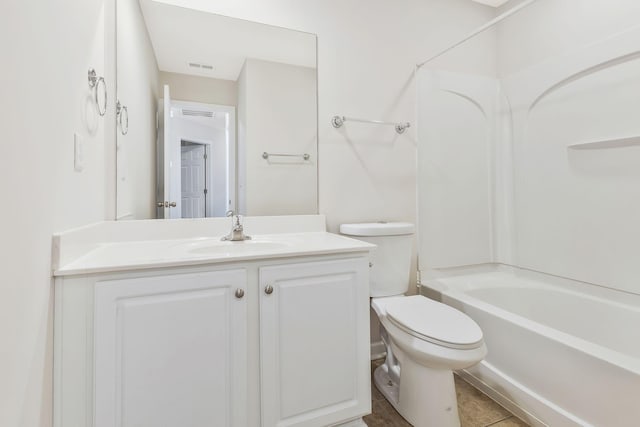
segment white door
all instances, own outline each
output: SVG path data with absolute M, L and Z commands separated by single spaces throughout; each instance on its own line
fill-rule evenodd
M 171 205 L 171 167 L 172 163 L 171 158 L 171 134 L 170 130 L 171 120 L 171 105 L 170 90 L 168 85 L 164 85 L 163 94 L 163 99 L 159 101 L 158 112 L 157 147 L 156 172 L 156 185 L 157 189 L 156 194 L 157 210 L 156 214 L 157 218 L 171 218 L 171 209 L 176 210 Z
M 203 218 L 207 216 L 206 208 L 207 200 L 207 194 L 206 177 L 207 173 L 206 166 L 206 145 L 202 144 L 181 145 L 181 218 Z
M 265 267 L 260 269 L 260 335 L 262 427 L 291 426 L 317 427 L 332 425 L 340 421 L 365 415 L 370 412 L 369 309 L 368 274 L 368 262 L 365 258 Z
M 238 298 L 235 294 L 237 289 L 246 289 L 246 270 L 229 270 L 225 271 L 151 277 L 97 282 L 95 291 L 95 427 L 118 427 L 133 426 L 146 427 L 169 426 L 192 427 L 215 426 L 225 427 L 246 426 L 246 297 Z

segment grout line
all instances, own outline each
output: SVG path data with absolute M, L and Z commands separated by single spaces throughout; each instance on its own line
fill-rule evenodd
M 491 423 L 483 427 L 490 427 L 495 425 L 501 422 L 514 417 L 514 415 L 509 415 L 501 419 Z
M 495 405 L 505 410 L 509 415 L 502 419 L 496 421 L 482 427 L 490 427 L 496 424 L 511 418 L 514 418 L 519 421 L 525 423 L 525 425 L 530 425 L 529 422 L 524 422 L 521 418 L 517 416 L 507 408 L 487 394 L 485 391 L 477 387 L 472 383 L 462 376 L 455 372 L 454 371 L 454 376 L 485 396 Z

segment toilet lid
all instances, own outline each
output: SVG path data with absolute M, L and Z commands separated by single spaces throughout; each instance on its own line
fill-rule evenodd
M 396 298 L 385 304 L 386 314 L 389 320 L 397 326 L 415 337 L 440 345 L 451 348 L 468 349 L 476 348 L 481 345 L 483 337 L 481 329 L 472 319 L 462 312 L 451 307 L 425 297 L 416 295 L 408 297 Z

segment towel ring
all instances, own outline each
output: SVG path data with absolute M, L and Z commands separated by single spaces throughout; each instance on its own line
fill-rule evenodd
M 89 87 L 94 90 L 94 98 L 97 108 L 98 112 L 100 116 L 105 116 L 107 109 L 107 90 L 106 83 L 104 77 L 98 77 L 96 72 L 94 68 L 89 68 L 88 73 L 88 81 Z M 100 98 L 99 93 L 102 92 L 104 100 L 101 108 Z M 100 91 L 100 87 L 103 89 Z
M 120 103 L 118 99 L 116 107 L 116 113 L 118 117 L 118 122 L 122 135 L 127 135 L 129 128 L 129 123 L 128 110 L 126 106 Z M 123 117 L 125 118 L 123 123 Z

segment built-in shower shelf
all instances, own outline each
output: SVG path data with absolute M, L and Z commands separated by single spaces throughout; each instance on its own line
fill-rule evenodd
M 640 136 L 634 136 L 636 137 L 631 137 L 596 141 L 584 143 L 573 144 L 568 146 L 569 149 L 582 150 L 617 148 L 635 146 L 640 146 Z

